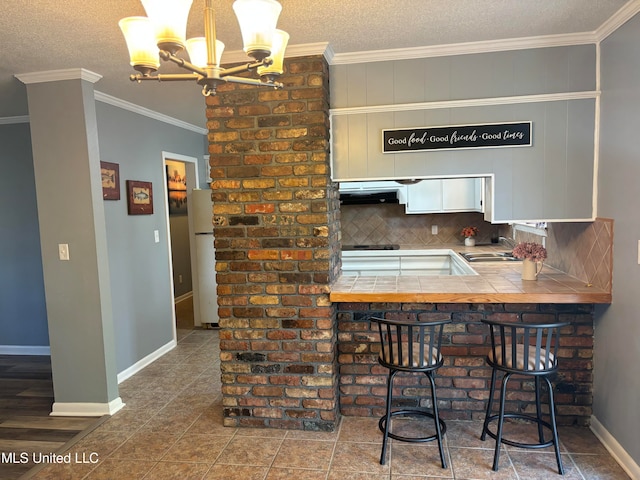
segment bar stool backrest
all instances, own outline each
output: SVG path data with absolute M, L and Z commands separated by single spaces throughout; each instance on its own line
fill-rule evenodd
M 393 320 L 371 317 L 370 320 L 378 324 L 381 342 L 381 349 L 379 357 L 379 363 L 388 368 L 407 371 L 422 371 L 435 370 L 443 364 L 443 358 L 440 352 L 441 348 L 444 326 L 452 320 L 447 320 L 430 322 Z
M 496 367 L 509 372 L 523 372 L 533 375 L 540 375 L 552 373 L 557 369 L 558 363 L 557 357 L 561 328 L 570 324 L 566 322 L 539 324 L 512 323 L 488 320 L 481 320 L 490 327 L 491 349 L 488 354 L 487 358 L 490 364 Z

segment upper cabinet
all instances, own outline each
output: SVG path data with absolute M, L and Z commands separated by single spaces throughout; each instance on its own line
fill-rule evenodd
M 443 211 L 447 212 L 466 211 L 476 211 L 481 212 L 483 203 L 482 197 L 483 193 L 483 178 L 456 178 L 454 179 L 443 179 Z
M 457 178 L 453 179 L 426 179 L 414 184 L 407 185 L 407 200 L 405 212 L 409 214 L 420 213 L 446 213 L 453 212 L 482 211 L 482 205 L 483 187 L 481 178 Z
M 426 179 L 453 177 L 487 177 L 490 194 L 481 208 L 487 220 L 497 223 L 516 221 L 589 221 L 595 217 L 594 205 L 596 145 L 596 114 L 599 93 L 596 89 L 596 53 L 594 44 L 407 60 L 331 66 L 332 177 L 337 181 Z M 382 153 L 382 131 L 388 129 L 495 124 L 504 124 L 512 122 L 532 122 L 532 142 L 530 146 L 489 148 L 459 148 L 392 153 Z M 438 189 L 436 185 L 424 185 L 407 189 L 408 211 L 435 211 L 436 205 L 411 202 L 421 189 Z M 424 199 L 442 198 L 442 211 L 457 211 L 444 207 L 462 200 L 448 195 L 442 183 L 440 195 L 427 195 Z
M 405 213 L 437 213 L 443 211 L 443 197 L 442 180 L 437 179 L 431 180 L 424 180 L 418 183 L 407 186 L 407 202 L 405 209 Z

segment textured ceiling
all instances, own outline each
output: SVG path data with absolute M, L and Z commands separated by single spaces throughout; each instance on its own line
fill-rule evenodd
M 574 33 L 593 32 L 628 2 L 619 0 L 279 0 L 283 7 L 278 26 L 290 33 L 292 46 L 326 41 L 337 55 L 349 53 Z M 168 115 L 201 127 L 205 126 L 204 101 L 196 84 L 158 83 L 132 84 L 127 77 L 131 73 L 126 46 L 117 24 L 120 17 L 145 14 L 139 0 L 29 0 L 24 1 L 3 2 L 0 20 L 0 39 L 3 46 L 3 57 L 0 66 L 0 117 L 27 115 L 26 88 L 13 76 L 16 74 L 70 68 L 84 68 L 104 76 L 94 87 L 99 91 Z M 225 42 L 229 52 L 241 50 L 240 34 L 231 6 L 233 0 L 215 0 L 218 37 Z M 205 0 L 194 0 L 188 26 L 188 36 L 203 35 L 202 9 Z

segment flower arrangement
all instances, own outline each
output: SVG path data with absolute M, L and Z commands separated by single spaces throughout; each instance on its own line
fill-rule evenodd
M 461 234 L 463 236 L 466 238 L 470 238 L 473 237 L 478 234 L 478 228 L 474 226 L 467 226 L 462 229 Z
M 530 260 L 534 262 L 540 262 L 544 261 L 547 257 L 547 252 L 545 248 L 541 244 L 530 242 L 521 242 L 513 249 L 513 253 L 514 257 L 521 259 L 526 259 Z

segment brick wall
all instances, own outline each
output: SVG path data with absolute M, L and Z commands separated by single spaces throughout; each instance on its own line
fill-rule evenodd
M 593 305 L 503 304 L 409 304 L 343 303 L 338 305 L 338 341 L 340 373 L 340 410 L 344 416 L 383 416 L 385 402 L 387 370 L 378 364 L 379 340 L 377 327 L 366 320 L 371 315 L 392 318 L 423 320 L 451 319 L 452 323 L 447 325 L 443 342 L 444 365 L 437 371 L 436 382 L 441 417 L 452 419 L 477 419 L 484 418 L 491 372 L 485 361 L 489 343 L 488 328 L 479 321 L 484 318 L 529 322 L 568 321 L 572 324 L 562 330 L 559 370 L 552 382 L 555 387 L 558 423 L 588 425 L 592 410 Z M 402 396 L 402 404 L 410 406 L 430 406 L 430 392 L 427 379 L 422 373 L 397 376 L 394 393 Z M 507 409 L 535 414 L 533 381 L 513 377 L 509 384 Z
M 339 199 L 336 184 L 331 184 L 329 166 L 328 65 L 322 56 L 292 59 L 286 62 L 282 90 L 235 85 L 221 85 L 217 94 L 206 99 L 208 124 L 218 291 L 223 405 L 226 426 L 259 426 L 293 429 L 333 430 L 337 420 L 337 386 L 335 308 L 328 300 L 329 286 L 339 271 Z

